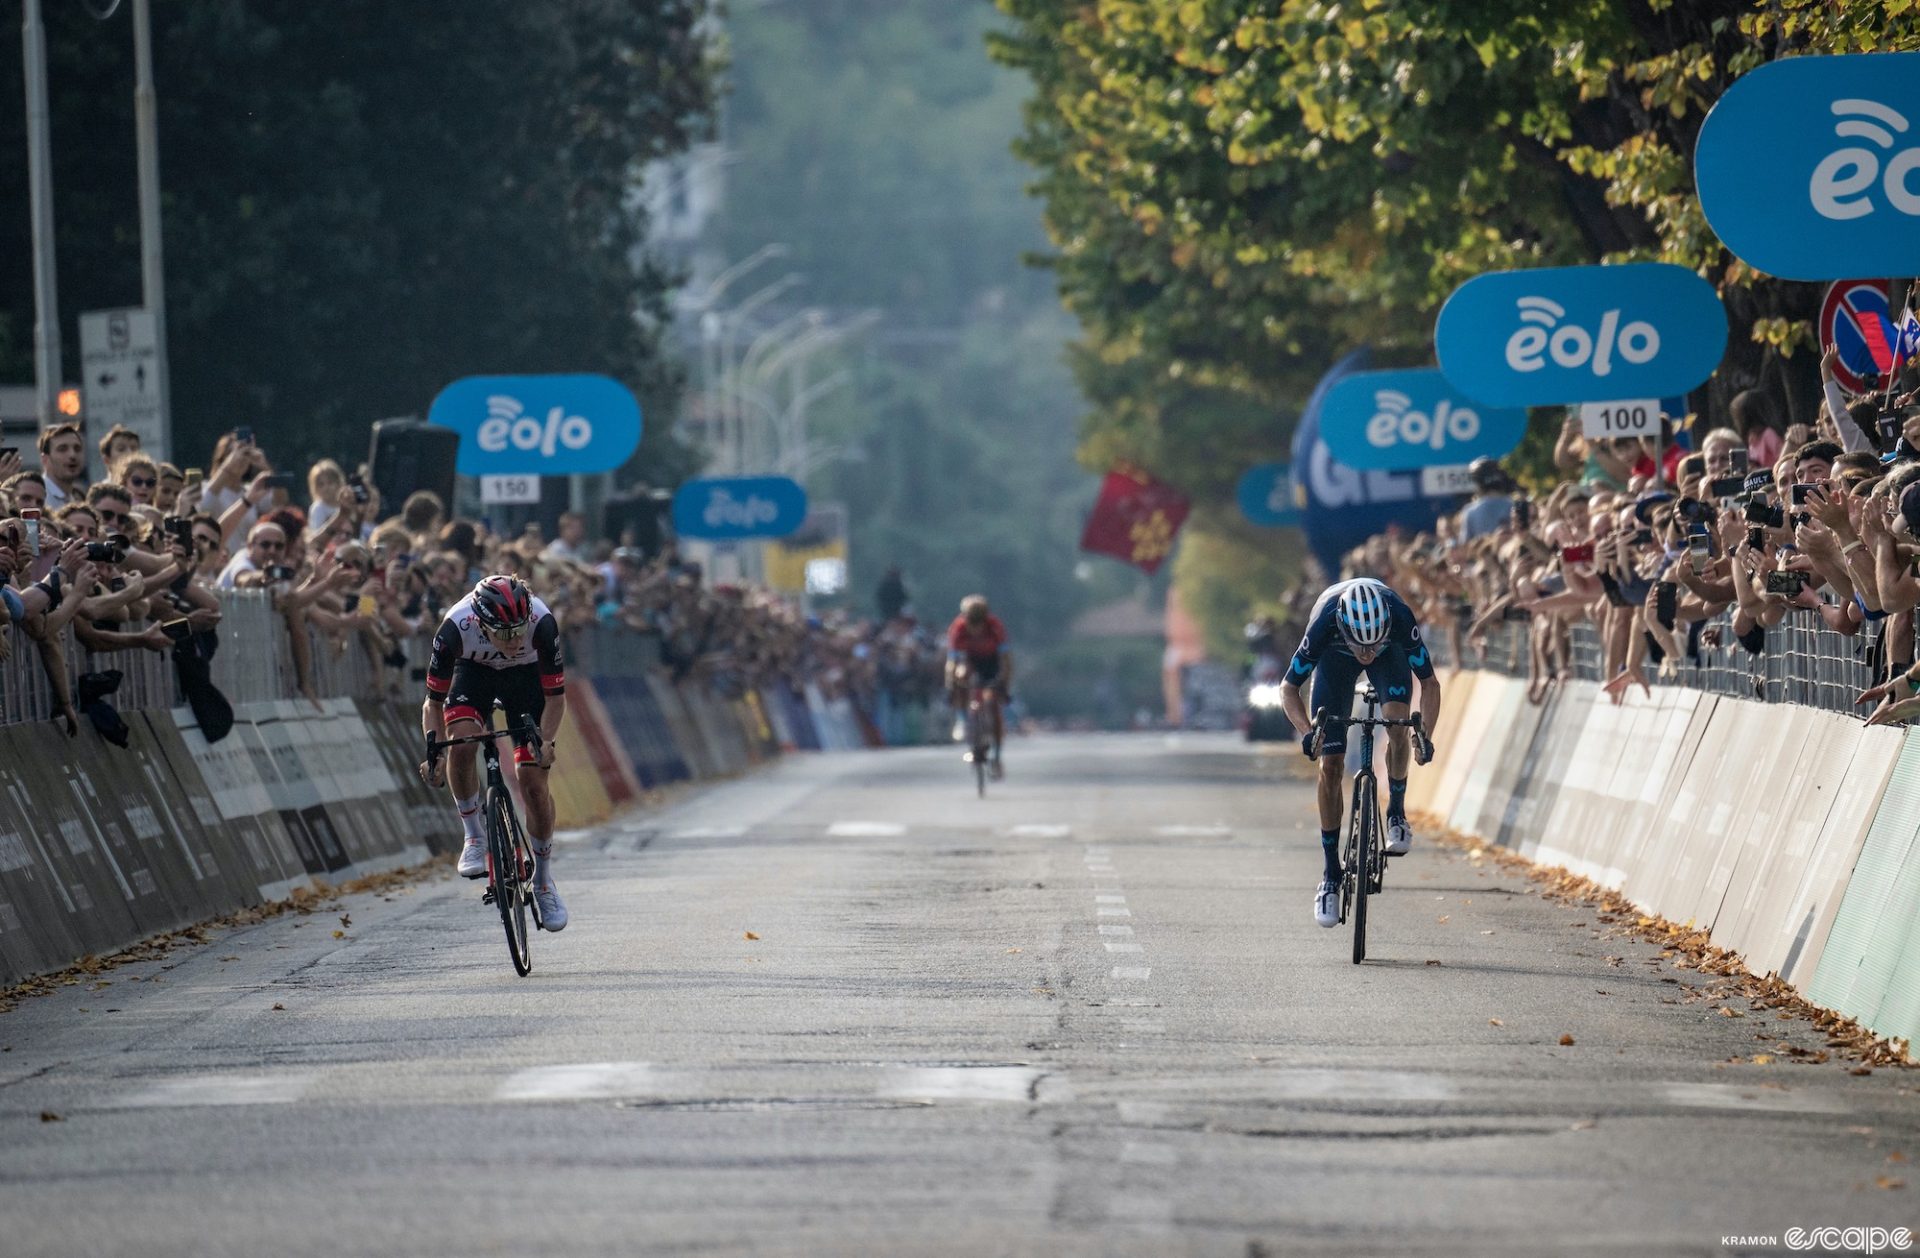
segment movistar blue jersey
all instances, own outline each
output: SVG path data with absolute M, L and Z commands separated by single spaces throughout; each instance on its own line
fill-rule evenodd
M 1431 657 L 1421 636 L 1418 622 L 1411 608 L 1385 584 L 1372 578 L 1357 578 L 1335 583 L 1322 594 L 1313 606 L 1306 630 L 1289 666 L 1288 679 L 1296 685 L 1303 684 L 1329 650 L 1352 659 L 1353 654 L 1336 622 L 1339 597 L 1347 590 L 1362 584 L 1373 585 L 1387 606 L 1389 614 L 1388 636 L 1383 643 L 1383 654 L 1391 654 L 1395 647 L 1404 653 L 1407 664 L 1415 675 L 1426 680 L 1434 675 Z

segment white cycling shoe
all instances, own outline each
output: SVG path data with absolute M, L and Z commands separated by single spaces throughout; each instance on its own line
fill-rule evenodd
M 478 879 L 487 875 L 487 848 L 483 838 L 471 838 L 466 840 L 459 857 L 457 871 L 460 876 L 470 879 Z
M 1325 929 L 1336 926 L 1339 921 L 1339 896 L 1340 884 L 1338 880 L 1327 878 L 1321 881 L 1316 892 L 1314 914 L 1317 924 Z
M 1383 849 L 1386 855 L 1393 857 L 1405 855 L 1409 851 L 1412 835 L 1410 824 L 1404 817 L 1388 817 L 1386 840 Z
M 557 932 L 564 929 L 568 922 L 567 910 L 554 885 L 550 883 L 543 886 L 535 886 L 534 895 L 539 912 L 540 929 Z

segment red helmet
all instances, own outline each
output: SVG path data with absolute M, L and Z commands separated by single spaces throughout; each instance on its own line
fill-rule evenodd
M 473 588 L 472 603 L 475 616 L 481 627 L 491 633 L 507 635 L 524 630 L 532 614 L 532 599 L 527 587 L 519 578 L 503 575 L 493 575 L 483 579 Z

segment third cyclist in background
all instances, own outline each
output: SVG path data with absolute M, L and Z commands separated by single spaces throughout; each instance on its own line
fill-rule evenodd
M 992 775 L 997 779 L 1003 775 L 1001 756 L 1004 731 L 1003 709 L 1009 694 L 1014 671 L 1008 632 L 999 618 L 991 613 L 986 596 L 974 594 L 962 599 L 959 613 L 948 629 L 949 654 L 944 678 L 956 712 L 955 741 L 964 737 L 964 718 L 968 700 L 967 687 L 971 683 L 993 693 L 987 695 L 987 708 L 992 714 Z
M 1356 578 L 1331 585 L 1314 604 L 1304 636 L 1294 654 L 1281 688 L 1281 706 L 1301 736 L 1304 753 L 1319 760 L 1318 795 L 1324 874 L 1315 894 L 1315 920 L 1325 928 L 1338 924 L 1341 874 L 1338 846 L 1344 807 L 1346 729 L 1343 719 L 1351 715 L 1356 682 L 1363 671 L 1382 700 L 1385 718 L 1404 721 L 1409 713 L 1413 676 L 1419 676 L 1421 731 L 1398 727 L 1388 730 L 1387 773 L 1389 789 L 1386 854 L 1397 857 L 1408 852 L 1413 834 L 1404 812 L 1409 758 L 1426 765 L 1433 753 L 1430 735 L 1440 711 L 1441 689 L 1413 612 L 1399 596 L 1377 579 Z M 1333 716 L 1324 731 L 1316 731 L 1299 688 L 1313 674 L 1312 713 Z M 1410 732 L 1419 733 L 1418 747 L 1411 745 Z

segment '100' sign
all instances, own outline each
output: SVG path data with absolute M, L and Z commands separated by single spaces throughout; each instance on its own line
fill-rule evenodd
M 1697 193 L 1711 227 L 1738 257 L 1758 269 L 1783 278 L 1808 280 L 1920 273 L 1920 53 L 1793 57 L 1763 65 L 1734 83 L 1717 102 L 1702 127 L 1695 153 Z

